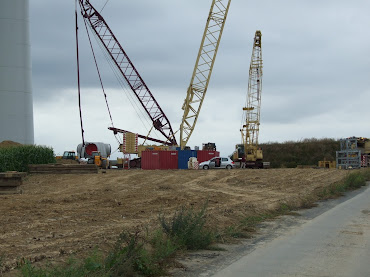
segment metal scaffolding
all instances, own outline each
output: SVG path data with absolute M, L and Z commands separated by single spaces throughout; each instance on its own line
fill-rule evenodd
M 341 150 L 336 152 L 336 158 L 337 168 L 342 169 L 352 169 L 361 168 L 361 151 L 358 147 L 357 142 L 357 138 L 353 137 L 349 138 L 340 140 Z

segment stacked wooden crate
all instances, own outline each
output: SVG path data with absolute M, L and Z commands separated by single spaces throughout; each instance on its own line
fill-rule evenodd
M 9 194 L 19 194 L 23 191 L 19 188 L 22 184 L 22 180 L 26 175 L 26 173 L 19 172 L 13 171 L 9 171 L 11 172 L 0 173 L 0 195 Z
M 29 173 L 34 174 L 36 173 L 41 174 L 91 174 L 98 173 L 99 171 L 98 167 L 94 164 L 41 164 L 39 165 L 29 165 Z

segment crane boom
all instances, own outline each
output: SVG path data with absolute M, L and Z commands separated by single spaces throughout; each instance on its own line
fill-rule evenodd
M 260 114 L 261 100 L 263 67 L 262 54 L 262 45 L 261 38 L 262 36 L 261 31 L 256 31 L 254 41 L 249 73 L 247 104 L 243 109 L 243 125 L 241 130 L 242 140 L 244 147 L 245 156 L 247 161 L 253 161 L 262 160 L 262 151 L 258 149 L 258 141 L 260 121 Z
M 218 49 L 223 31 L 229 8 L 231 0 L 213 0 L 201 44 L 196 62 L 190 84 L 187 91 L 187 96 L 182 108 L 184 112 L 180 129 L 180 144 L 182 150 L 185 147 L 195 127 L 206 92 L 208 87 Z
M 88 22 L 94 32 L 99 39 L 114 62 L 120 72 L 152 121 L 154 128 L 164 135 L 167 140 L 167 144 L 172 145 L 177 145 L 173 130 L 169 121 L 149 89 L 117 39 L 104 19 L 96 9 L 92 5 L 89 0 L 78 0 L 81 10 L 82 15 Z

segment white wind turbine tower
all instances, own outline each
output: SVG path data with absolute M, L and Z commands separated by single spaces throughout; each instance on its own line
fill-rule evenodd
M 0 141 L 9 140 L 25 144 L 34 144 L 33 116 L 33 107 L 31 77 L 30 41 L 29 18 L 29 0 L 0 0 Z

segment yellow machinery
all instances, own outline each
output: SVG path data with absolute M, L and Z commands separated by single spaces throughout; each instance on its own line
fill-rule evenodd
M 155 145 L 139 145 L 138 148 L 138 157 L 141 157 L 142 151 L 168 151 L 170 149 L 169 146 L 165 145 L 159 145 L 161 146 Z
M 213 0 L 198 55 L 189 87 L 187 91 L 187 95 L 182 108 L 184 112 L 181 125 L 180 126 L 180 145 L 181 149 L 184 149 L 195 127 L 206 92 L 208 87 L 218 49 L 223 31 L 229 8 L 231 0 Z
M 261 38 L 262 36 L 261 31 L 256 31 L 254 40 L 253 49 L 249 72 L 248 91 L 246 105 L 243 109 L 243 113 L 241 133 L 242 143 L 236 146 L 236 151 L 234 155 L 234 159 L 236 158 L 240 161 L 244 155 L 245 162 L 247 167 L 252 167 L 263 168 L 263 155 L 262 151 L 258 146 L 258 141 L 260 121 L 260 114 L 261 100 L 263 67 L 262 56 L 262 47 Z
M 91 159 L 95 165 L 96 165 L 100 168 L 104 168 L 105 169 L 109 168 L 109 159 L 101 156 L 101 153 L 98 151 L 93 151 L 92 154 L 93 159 Z

